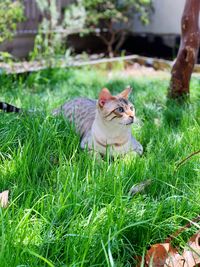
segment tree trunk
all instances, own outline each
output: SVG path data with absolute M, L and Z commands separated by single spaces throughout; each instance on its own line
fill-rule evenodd
M 124 43 L 126 36 L 126 32 L 127 31 L 123 30 L 119 32 L 118 31 L 119 37 L 119 41 L 118 39 L 114 50 L 114 55 L 118 55 L 119 53 L 119 51 L 121 47 Z
M 178 53 L 177 58 L 171 72 L 171 77 L 170 86 L 168 94 L 169 98 L 176 98 L 183 97 L 189 95 L 189 86 L 190 80 L 194 66 L 198 53 L 200 40 L 199 29 L 199 24 L 200 0 L 186 0 L 181 23 L 182 34 L 181 37 L 181 42 Z
M 107 51 L 108 51 L 109 58 L 112 58 L 114 55 L 112 44 L 109 43 L 107 47 Z

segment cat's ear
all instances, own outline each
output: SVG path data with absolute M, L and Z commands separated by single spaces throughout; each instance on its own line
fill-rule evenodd
M 100 107 L 103 107 L 104 105 L 107 101 L 115 99 L 115 97 L 111 95 L 110 91 L 106 88 L 103 88 L 100 93 L 99 96 L 98 102 Z
M 126 89 L 123 90 L 118 96 L 128 99 L 129 96 L 132 91 L 132 88 L 129 86 L 127 86 Z

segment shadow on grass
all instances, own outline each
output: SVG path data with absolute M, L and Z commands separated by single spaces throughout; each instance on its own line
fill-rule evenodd
M 184 116 L 187 112 L 187 115 L 190 111 L 190 105 L 189 101 L 181 101 L 169 99 L 168 98 L 166 104 L 166 108 L 163 112 L 163 123 L 175 129 L 177 129 L 181 123 L 184 118 Z

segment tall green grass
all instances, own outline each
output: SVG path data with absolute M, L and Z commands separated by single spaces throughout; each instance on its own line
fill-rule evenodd
M 21 115 L 0 113 L 0 191 L 10 189 L 10 203 L 8 208 L 0 210 L 0 266 L 106 266 L 135 266 L 135 255 L 143 255 L 150 244 L 164 241 L 166 237 L 199 213 L 200 207 L 200 161 L 197 155 L 176 170 L 176 163 L 200 147 L 200 79 L 196 78 L 192 80 L 190 102 L 182 106 L 172 102 L 166 102 L 168 80 L 164 79 L 119 78 L 115 77 L 109 80 L 105 71 L 86 69 L 75 69 L 73 70 L 50 70 L 23 76 L 0 76 L 0 99 L 24 108 L 37 110 L 34 114 L 25 113 Z M 100 88 L 107 86 L 113 94 L 121 91 L 129 83 L 134 89 L 131 98 L 135 105 L 140 124 L 133 127 L 133 134 L 144 145 L 144 153 L 142 157 L 126 158 L 114 161 L 104 160 L 101 164 L 78 147 L 80 139 L 72 127 L 61 117 L 52 117 L 51 110 L 73 97 L 82 96 L 97 98 Z M 152 183 L 143 194 L 139 194 L 131 198 L 128 193 L 131 186 L 150 178 Z M 175 241 L 181 246 L 191 233 L 185 232 Z

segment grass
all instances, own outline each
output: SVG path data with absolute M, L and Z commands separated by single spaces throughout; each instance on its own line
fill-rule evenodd
M 1 99 L 27 109 L 33 108 L 37 110 L 34 114 L 21 115 L 0 113 L 0 191 L 10 189 L 10 206 L 6 209 L 0 209 L 0 266 L 82 266 L 135 266 L 134 255 L 143 255 L 149 245 L 164 241 L 166 237 L 199 213 L 200 205 L 200 174 L 199 157 L 195 156 L 176 171 L 175 167 L 178 162 L 192 152 L 200 148 L 200 90 L 200 79 L 194 78 L 191 85 L 191 102 L 182 106 L 172 102 L 165 103 L 168 80 L 145 78 L 120 78 L 114 77 L 110 81 L 104 71 L 85 69 L 44 71 L 26 76 L 1 76 L 0 85 Z M 67 100 L 77 96 L 97 97 L 100 88 L 106 86 L 114 93 L 120 92 L 128 83 L 135 89 L 131 99 L 135 104 L 141 123 L 133 127 L 133 133 L 144 146 L 144 156 L 131 159 L 126 158 L 112 162 L 106 160 L 100 165 L 79 148 L 79 137 L 68 123 L 61 117 L 55 118 L 51 116 L 51 110 Z M 131 185 L 152 178 L 152 183 L 144 193 L 130 198 L 128 194 Z M 186 231 L 175 240 L 181 247 L 191 233 Z

